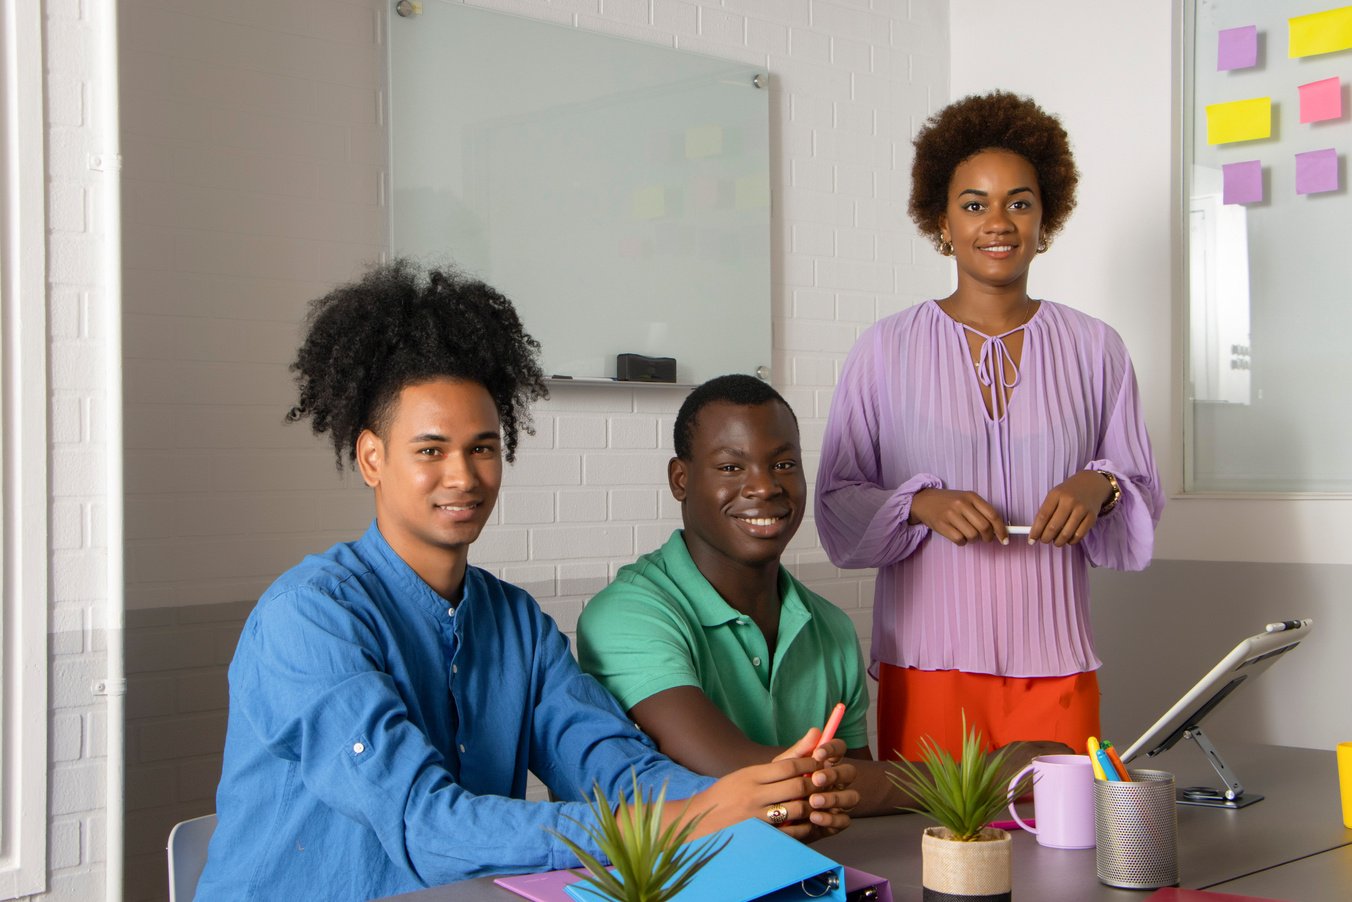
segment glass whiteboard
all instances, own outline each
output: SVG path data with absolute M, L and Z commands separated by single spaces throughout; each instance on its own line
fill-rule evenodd
M 1352 421 L 1348 401 L 1352 375 L 1352 205 L 1347 186 L 1347 155 L 1352 146 L 1348 88 L 1352 77 L 1352 48 L 1304 55 L 1302 23 L 1290 19 L 1345 6 L 1304 0 L 1197 0 L 1191 6 L 1186 64 L 1185 161 L 1189 305 L 1184 487 L 1192 492 L 1352 492 Z M 1319 159 L 1332 160 L 1336 189 L 1319 191 L 1322 176 L 1308 166 Z M 1336 79 L 1339 115 L 1315 119 L 1330 112 L 1329 78 Z M 1257 116 L 1241 107 L 1215 105 L 1258 100 Z M 1261 133 L 1265 121 L 1270 135 L 1239 140 L 1218 140 Z
M 541 341 L 545 373 L 581 377 L 614 377 L 616 354 L 677 358 L 677 382 L 693 384 L 729 372 L 755 373 L 771 363 L 768 91 L 765 74 L 745 65 L 438 0 L 424 0 L 420 16 L 389 15 L 392 249 L 397 254 L 452 263 L 498 288 L 516 304 L 528 331 Z

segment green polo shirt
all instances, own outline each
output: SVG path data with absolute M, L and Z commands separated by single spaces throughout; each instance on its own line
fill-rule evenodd
M 697 569 L 678 529 L 661 548 L 620 569 L 614 581 L 585 606 L 578 625 L 578 655 L 582 668 L 600 680 L 627 710 L 656 693 L 680 686 L 696 686 L 755 743 L 787 747 L 813 726 L 821 727 L 835 704 L 843 700 L 848 708 L 837 734 L 849 748 L 866 747 L 868 698 L 864 665 L 856 632 L 847 614 L 806 588 L 781 567 L 779 581 L 782 604 L 777 645 L 772 659 L 763 635 L 752 619 L 729 606 Z

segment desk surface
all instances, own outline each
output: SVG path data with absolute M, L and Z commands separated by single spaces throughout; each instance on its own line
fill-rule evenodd
M 1342 826 L 1334 754 L 1330 751 L 1263 746 L 1235 746 L 1222 750 L 1248 790 L 1267 796 L 1264 800 L 1239 811 L 1182 806 L 1178 809 L 1181 886 L 1311 902 L 1348 899 L 1352 891 L 1352 831 Z M 915 814 L 857 820 L 847 831 L 817 843 L 813 848 L 836 860 L 889 878 L 896 902 L 920 900 L 920 834 L 927 822 Z M 1017 830 L 1014 836 L 1013 879 L 1014 897 L 1052 902 L 1138 901 L 1149 893 L 1108 888 L 1097 881 L 1094 850 L 1059 850 L 1040 847 L 1032 836 Z M 518 898 L 485 878 L 439 887 L 397 897 L 402 902 L 508 902 Z M 1215 775 L 1198 748 L 1181 744 L 1158 759 L 1137 759 L 1132 766 L 1173 771 L 1180 785 L 1217 783 Z

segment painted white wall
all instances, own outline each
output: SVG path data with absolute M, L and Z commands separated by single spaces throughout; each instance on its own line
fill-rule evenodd
M 1178 4 L 1165 0 L 1134 2 L 1128 15 L 1108 0 L 1044 0 L 1035 7 L 952 0 L 949 7 L 952 97 L 1001 88 L 1027 94 L 1061 117 L 1070 135 L 1082 175 L 1078 208 L 1054 246 L 1033 268 L 1032 293 L 1069 303 L 1106 320 L 1122 334 L 1133 356 L 1154 448 L 1171 496 L 1157 535 L 1156 570 L 1146 574 L 1093 574 L 1096 631 L 1103 670 L 1105 727 L 1114 726 L 1124 742 L 1146 727 L 1236 643 L 1271 620 L 1316 616 L 1318 633 L 1218 716 L 1221 727 L 1235 737 L 1321 748 L 1352 735 L 1352 710 L 1337 701 L 1336 688 L 1352 681 L 1352 664 L 1342 650 L 1352 645 L 1352 600 L 1345 588 L 1352 577 L 1352 544 L 1346 537 L 1352 499 L 1182 497 L 1182 246 L 1178 219 L 1177 142 L 1179 54 Z
M 1149 429 L 1158 454 L 1173 446 L 1172 329 L 1174 300 L 1173 93 L 1172 31 L 1174 15 L 1170 0 L 1146 0 L 1133 6 L 1131 15 L 1113 15 L 1107 2 L 1056 0 L 1018 9 L 971 0 L 950 2 L 951 90 L 954 98 L 999 88 L 1030 96 L 1060 119 L 1069 133 L 1081 175 L 1077 209 L 1048 252 L 1032 265 L 1031 293 L 1066 303 L 1107 321 L 1122 334 L 1135 362 Z M 1103 30 L 1086 27 L 1095 6 L 1103 6 Z

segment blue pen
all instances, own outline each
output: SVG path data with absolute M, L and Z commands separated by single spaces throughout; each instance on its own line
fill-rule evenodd
M 1100 748 L 1095 751 L 1095 755 L 1106 777 L 1109 782 L 1121 782 L 1121 779 L 1107 754 Z

